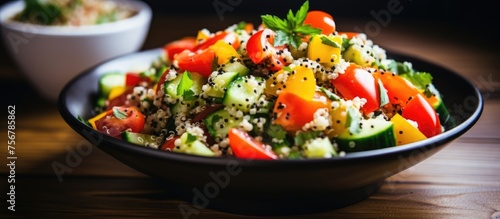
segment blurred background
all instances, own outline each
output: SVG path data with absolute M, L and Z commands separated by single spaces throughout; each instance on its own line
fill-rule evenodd
M 380 19 L 385 19 L 383 11 L 387 11 L 389 7 L 398 8 L 399 12 L 391 15 L 387 24 L 392 25 L 406 22 L 423 32 L 427 34 L 439 34 L 448 31 L 456 31 L 458 38 L 466 36 L 475 36 L 476 40 L 492 42 L 499 36 L 494 29 L 499 26 L 494 24 L 498 19 L 494 19 L 499 8 L 493 1 L 484 0 L 468 1 L 439 0 L 356 0 L 310 0 L 310 10 L 323 10 L 332 14 L 337 23 L 338 29 L 344 31 L 353 31 L 352 27 L 342 25 L 343 23 L 354 19 L 359 22 L 364 23 L 375 20 L 374 14 L 378 13 Z M 188 19 L 193 19 L 200 16 L 220 19 L 218 23 L 211 23 L 207 26 L 217 28 L 222 28 L 232 24 L 237 19 L 245 18 L 245 20 L 258 24 L 260 20 L 259 14 L 272 14 L 284 17 L 289 9 L 297 10 L 304 1 L 300 0 L 275 0 L 271 1 L 257 0 L 177 0 L 173 1 L 157 0 L 143 0 L 151 6 L 155 16 L 176 16 L 181 15 Z M 178 27 L 174 19 L 163 30 L 173 39 L 181 34 L 187 27 Z M 199 29 L 208 25 L 202 22 L 196 22 L 195 29 L 187 29 L 194 34 Z M 498 49 L 498 42 L 491 45 Z M 1 5 L 9 0 L 0 0 Z M 365 28 L 360 25 L 361 30 Z

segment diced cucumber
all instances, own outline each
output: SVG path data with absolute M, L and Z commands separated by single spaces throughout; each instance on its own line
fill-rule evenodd
M 240 76 L 244 76 L 248 75 L 250 71 L 241 61 L 237 61 L 234 59 L 228 63 L 221 67 L 224 72 L 237 72 Z
M 145 134 L 141 133 L 137 133 L 125 131 L 126 132 L 122 132 L 121 137 L 124 140 L 131 143 L 147 147 L 158 148 L 158 137 L 154 135 Z
M 121 86 L 125 86 L 125 75 L 121 73 L 117 72 L 111 72 L 105 74 L 101 76 L 98 82 L 98 88 L 99 96 L 107 98 L 110 92 L 114 87 Z
M 371 56 L 368 54 L 371 53 L 371 52 L 367 46 L 361 47 L 358 45 L 350 45 L 344 52 L 343 50 L 342 56 L 346 61 L 353 62 L 359 65 L 364 66 L 371 66 L 375 59 Z
M 178 99 L 179 98 L 184 94 L 185 90 L 180 91 L 179 93 L 179 86 L 184 86 L 188 85 L 190 92 L 191 90 L 194 95 L 199 95 L 201 92 L 201 88 L 203 84 L 205 84 L 207 79 L 203 77 L 203 76 L 196 73 L 187 73 L 189 75 L 184 75 L 185 73 L 180 73 L 177 77 L 170 81 L 166 81 L 164 84 L 165 93 L 169 95 L 174 98 Z
M 208 131 L 211 136 L 217 141 L 221 139 L 226 137 L 230 129 L 231 128 L 239 126 L 239 125 L 242 120 L 242 118 L 235 118 L 235 117 L 231 115 L 224 109 L 220 109 L 208 115 L 205 119 L 205 124 Z
M 341 151 L 350 152 L 363 151 L 376 149 L 395 146 L 396 142 L 394 132 L 394 126 L 392 122 L 381 119 L 370 119 L 366 120 L 361 120 L 359 124 L 360 128 L 358 133 L 351 133 L 349 129 L 347 129 L 337 137 L 336 141 L 337 145 Z
M 239 77 L 230 83 L 224 96 L 223 103 L 226 106 L 230 107 L 234 107 L 241 111 L 245 113 L 249 111 L 254 104 L 256 103 L 263 92 L 265 87 L 265 82 L 263 78 L 254 76 L 242 76 L 244 77 Z
M 180 145 L 176 146 L 173 150 L 175 152 L 204 156 L 213 156 L 216 154 L 211 150 L 203 143 L 196 138 L 196 137 L 189 133 L 186 132 L 180 136 Z
M 310 158 L 328 158 L 332 157 L 337 156 L 337 154 L 332 144 L 328 138 L 316 138 L 306 142 L 303 146 L 304 148 L 305 157 Z
M 441 98 L 441 97 L 436 98 L 439 100 L 439 101 L 432 105 L 438 115 L 441 125 L 443 125 L 447 130 L 456 126 L 456 122 L 450 114 L 447 108 Z
M 219 98 L 223 99 L 226 90 L 229 84 L 238 76 L 240 76 L 238 72 L 229 71 L 231 72 L 213 72 L 210 76 L 208 80 L 208 84 L 206 84 L 210 87 L 209 89 L 205 91 L 205 94 L 210 97 Z
M 100 98 L 99 96 L 96 102 L 96 106 L 99 107 L 104 107 L 106 104 L 107 98 L 102 96 Z
M 172 80 L 170 81 L 165 81 L 164 84 L 165 94 L 167 94 L 174 98 L 178 99 L 179 97 L 179 95 L 177 93 L 177 88 L 182 78 L 180 74 Z

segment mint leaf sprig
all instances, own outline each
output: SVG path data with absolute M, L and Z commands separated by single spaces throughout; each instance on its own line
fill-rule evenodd
M 274 41 L 274 45 L 277 46 L 287 44 L 292 46 L 298 48 L 302 42 L 302 38 L 311 35 L 320 34 L 322 29 L 315 28 L 308 24 L 304 24 L 309 8 L 309 3 L 310 2 L 306 1 L 295 14 L 290 9 L 287 15 L 286 19 L 282 19 L 276 16 L 272 15 L 262 15 L 261 18 L 264 25 L 268 28 L 276 32 L 276 35 Z

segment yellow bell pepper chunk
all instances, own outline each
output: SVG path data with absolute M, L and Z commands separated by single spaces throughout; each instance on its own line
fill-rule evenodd
M 118 87 L 113 87 L 110 91 L 109 95 L 108 96 L 108 100 L 114 99 L 115 98 L 119 96 L 125 92 L 126 88 L 127 87 L 121 86 L 116 86 Z
M 328 36 L 323 34 L 319 34 L 312 37 L 308 47 L 307 56 L 310 59 L 318 62 L 323 65 L 327 67 L 332 67 L 340 61 L 341 57 L 342 38 L 339 36 Z
M 218 63 L 219 65 L 227 63 L 234 57 L 240 57 L 240 56 L 236 50 L 229 44 L 223 40 L 219 40 L 213 45 L 209 47 L 210 49 L 214 51 L 216 56 L 218 59 Z
M 395 114 L 391 119 L 394 125 L 395 134 L 396 140 L 396 145 L 401 145 L 419 141 L 427 138 L 421 131 L 407 120 L 404 118 L 399 114 Z
M 95 122 L 100 119 L 107 115 L 109 113 L 106 111 L 104 112 L 103 112 L 88 120 L 88 121 L 91 125 L 93 129 L 97 129 L 96 126 Z
M 314 73 L 312 70 L 303 66 L 297 66 L 292 69 L 292 71 L 288 71 L 283 69 L 273 74 L 270 78 L 266 80 L 266 84 L 265 93 L 270 95 L 277 96 L 280 92 L 285 90 L 298 96 L 306 100 L 312 100 L 314 96 L 316 87 L 316 81 Z
M 207 29 L 203 29 L 198 31 L 196 39 L 196 43 L 199 44 L 199 42 L 201 42 L 209 38 L 210 34 L 210 33 Z

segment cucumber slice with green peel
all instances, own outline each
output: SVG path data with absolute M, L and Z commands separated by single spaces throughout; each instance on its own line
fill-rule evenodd
M 367 120 L 361 120 L 359 123 L 360 128 L 358 133 L 351 133 L 349 129 L 347 129 L 336 138 L 336 142 L 340 151 L 351 152 L 363 151 L 383 148 L 395 146 L 396 144 L 395 136 L 394 131 L 394 126 L 392 122 L 380 119 L 369 119 Z
M 121 133 L 121 138 L 127 142 L 147 147 L 158 148 L 159 143 L 158 140 L 159 140 L 157 136 L 153 135 L 145 134 L 141 133 L 137 133 L 125 131 Z
M 235 61 L 234 59 L 230 62 L 221 67 L 224 72 L 236 72 L 241 76 L 245 76 L 249 74 L 250 70 L 240 61 Z
M 206 117 L 204 121 L 207 129 L 210 135 L 217 141 L 219 141 L 227 136 L 231 128 L 238 127 L 241 122 L 244 118 L 237 118 L 231 115 L 224 109 L 220 109 L 210 114 Z
M 203 84 L 205 84 L 207 79 L 201 75 L 194 73 L 185 72 L 177 75 L 177 77 L 170 81 L 165 81 L 164 85 L 165 93 L 169 95 L 174 98 L 178 99 L 186 93 L 186 91 L 194 95 L 199 95 L 202 89 L 201 88 Z
M 177 93 L 177 88 L 182 78 L 179 74 L 177 77 L 170 81 L 165 81 L 164 84 L 165 94 L 167 94 L 174 98 L 178 99 L 179 97 L 179 95 Z
M 98 82 L 98 92 L 100 97 L 108 98 L 106 97 L 108 97 L 111 90 L 115 87 L 121 86 L 125 86 L 125 78 L 126 78 L 124 74 L 116 72 L 111 72 L 105 74 L 101 76 Z
M 245 113 L 249 112 L 253 105 L 256 104 L 264 90 L 265 86 L 265 81 L 263 78 L 255 76 L 245 76 L 237 78 L 230 83 L 224 96 L 223 104 L 228 107 L 234 107 L 239 110 Z
M 371 56 L 367 54 L 371 51 L 367 47 L 363 47 L 363 48 L 357 45 L 350 45 L 344 52 L 343 50 L 342 56 L 346 61 L 353 62 L 359 65 L 364 66 L 371 66 L 375 59 Z
M 210 87 L 209 89 L 205 91 L 205 95 L 215 98 L 223 98 L 228 86 L 235 78 L 239 76 L 239 72 L 230 71 L 232 72 L 215 72 L 211 74 L 208 80 L 208 86 Z
M 328 138 L 316 138 L 306 142 L 303 146 L 305 150 L 304 151 L 305 157 L 310 158 L 330 158 L 336 156 L 337 156 L 337 154 L 332 144 Z
M 446 129 L 450 129 L 456 126 L 456 122 L 450 114 L 447 108 L 444 103 L 440 97 L 438 97 L 438 99 L 439 101 L 433 104 L 433 107 L 438 115 L 441 125 L 445 127 Z
M 174 152 L 177 152 L 189 154 L 204 156 L 215 156 L 215 153 L 211 150 L 203 143 L 197 139 L 197 137 L 193 135 L 186 132 L 180 136 L 180 144 L 173 149 Z

